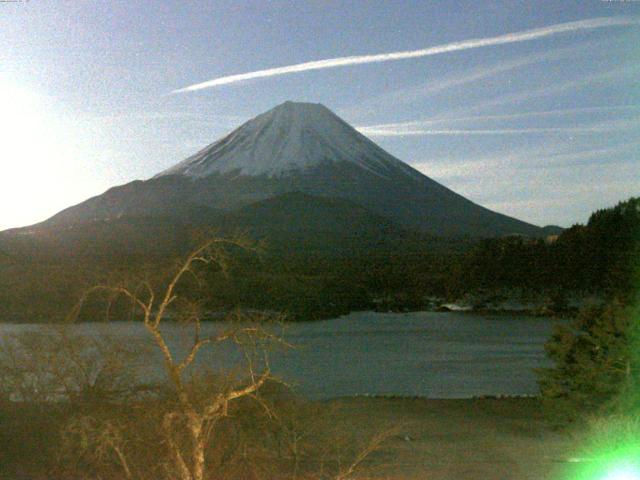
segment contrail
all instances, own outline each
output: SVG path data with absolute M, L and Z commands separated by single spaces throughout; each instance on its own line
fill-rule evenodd
M 571 127 L 552 127 L 518 128 L 478 129 L 428 129 L 416 128 L 411 125 L 393 125 L 395 124 L 364 127 L 356 128 L 359 132 L 366 136 L 379 137 L 414 136 L 441 135 L 513 135 L 526 134 L 569 133 L 582 134 L 608 132 L 635 129 L 640 125 L 639 118 L 628 120 L 619 120 L 590 125 Z
M 640 104 L 633 104 L 629 105 L 598 106 L 526 112 L 505 114 L 483 115 L 452 117 L 446 117 L 402 122 L 371 125 L 356 126 L 355 129 L 366 135 L 371 135 L 386 136 L 377 132 L 386 132 L 388 136 L 404 135 L 405 131 L 418 129 L 432 125 L 462 122 L 482 122 L 494 120 L 508 120 L 535 117 L 563 116 L 591 112 L 613 112 L 629 110 L 636 110 L 640 109 Z
M 425 84 L 393 91 L 359 102 L 356 106 L 340 110 L 341 114 L 357 115 L 370 112 L 372 107 L 403 104 L 409 104 L 429 96 L 436 95 L 451 88 L 458 87 L 468 83 L 477 82 L 486 78 L 533 64 L 548 61 L 554 61 L 571 56 L 575 56 L 585 52 L 592 52 L 597 42 L 588 42 L 579 45 L 557 49 L 520 57 L 513 60 L 504 61 L 490 67 L 478 68 L 439 79 L 429 79 Z
M 463 175 L 467 176 L 480 173 L 484 175 L 492 168 L 499 168 L 503 174 L 504 169 L 517 170 L 546 169 L 555 168 L 560 169 L 569 166 L 575 166 L 575 162 L 588 165 L 590 160 L 596 160 L 601 164 L 603 156 L 624 154 L 635 151 L 640 146 L 640 142 L 632 142 L 616 146 L 585 150 L 567 153 L 551 153 L 546 150 L 536 151 L 540 149 L 523 149 L 517 152 L 502 153 L 488 157 L 470 160 L 466 159 L 458 160 L 450 158 L 445 160 L 435 159 L 413 163 L 413 167 L 432 177 L 444 178 Z
M 541 28 L 511 33 L 493 37 L 467 40 L 440 45 L 417 50 L 395 52 L 379 54 L 341 57 L 307 62 L 286 66 L 221 77 L 175 90 L 171 93 L 181 93 L 230 84 L 247 80 L 336 67 L 391 61 L 429 56 L 475 48 L 527 41 L 561 33 L 617 26 L 627 26 L 640 24 L 640 18 L 632 17 L 600 17 L 586 20 L 557 24 Z

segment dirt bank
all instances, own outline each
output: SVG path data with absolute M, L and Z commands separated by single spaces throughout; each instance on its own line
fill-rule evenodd
M 543 417 L 539 403 L 534 399 L 493 399 L 447 400 L 364 398 L 339 399 L 341 415 L 348 415 L 364 430 L 375 431 L 390 425 L 403 425 L 401 433 L 390 439 L 384 450 L 372 457 L 371 463 L 375 465 L 375 478 L 404 479 L 454 480 L 471 479 L 487 480 L 524 479 L 539 480 L 556 478 L 566 465 L 564 460 L 571 456 L 571 438 L 552 429 Z
M 567 467 L 565 460 L 572 456 L 572 437 L 553 430 L 543 417 L 538 401 L 533 398 L 446 400 L 353 397 L 322 402 L 319 410 L 338 434 L 337 438 L 354 438 L 367 439 L 391 427 L 396 429 L 379 450 L 367 458 L 354 478 L 406 480 L 503 480 L 507 479 L 532 480 L 562 479 L 560 472 Z M 0 480 L 61 478 L 51 474 L 56 461 L 56 436 L 66 413 L 56 408 L 39 409 L 26 405 L 5 406 L 0 412 Z M 119 467 L 114 466 L 114 479 L 122 476 Z

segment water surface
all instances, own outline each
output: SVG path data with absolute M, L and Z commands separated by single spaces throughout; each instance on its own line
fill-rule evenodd
M 301 393 L 317 399 L 354 395 L 388 395 L 421 396 L 431 398 L 464 398 L 479 395 L 524 395 L 538 393 L 533 369 L 548 365 L 542 346 L 551 333 L 553 321 L 546 318 L 491 316 L 450 312 L 381 313 L 357 312 L 337 319 L 286 325 L 284 337 L 296 348 L 270 353 L 271 369 Z M 116 322 L 107 324 L 78 324 L 71 327 L 78 334 L 112 336 L 120 342 L 135 341 L 149 342 L 148 334 L 140 323 Z M 213 369 L 238 365 L 243 358 L 229 344 L 199 357 L 199 363 Z M 162 327 L 173 349 L 179 353 L 186 351 L 191 341 L 190 331 L 182 326 L 167 324 Z M 160 358 L 150 345 L 154 355 L 146 360 L 144 376 L 148 378 L 161 378 L 163 374 Z M 0 325 L 0 334 L 18 331 L 41 330 L 46 327 L 34 325 L 6 325 Z M 204 324 L 203 334 L 212 334 L 226 328 L 220 321 Z

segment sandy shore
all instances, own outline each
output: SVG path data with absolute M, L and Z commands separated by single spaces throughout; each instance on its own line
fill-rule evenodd
M 539 480 L 556 478 L 566 466 L 565 459 L 571 456 L 571 438 L 552 429 L 544 419 L 539 403 L 534 399 L 493 399 L 447 400 L 365 398 L 358 397 L 332 401 L 340 404 L 340 415 L 347 415 L 364 431 L 374 432 L 390 425 L 402 425 L 400 433 L 389 439 L 384 450 L 371 457 L 370 464 L 375 467 L 371 478 L 449 480 L 477 479 L 482 480 L 526 479 Z
M 321 402 L 322 422 L 328 420 L 330 428 L 346 433 L 341 437 L 367 440 L 383 430 L 396 429 L 379 450 L 367 458 L 353 479 L 434 480 L 506 480 L 549 480 L 568 478 L 560 473 L 567 468 L 566 459 L 573 455 L 572 437 L 553 430 L 544 419 L 538 400 L 531 398 L 446 400 L 387 398 L 351 397 Z M 35 409 L 13 409 L 5 411 L 0 410 L 0 479 L 36 479 L 53 478 L 45 473 L 54 459 L 55 445 L 51 445 L 50 439 L 55 438 L 58 425 L 55 415 Z

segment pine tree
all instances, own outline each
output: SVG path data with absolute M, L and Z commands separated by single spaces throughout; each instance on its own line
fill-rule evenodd
M 590 414 L 595 414 L 613 410 L 637 408 L 640 395 L 640 372 L 638 359 L 635 353 L 638 349 L 638 311 L 624 306 L 619 302 L 615 301 L 607 305 L 586 308 L 569 324 L 558 325 L 544 349 L 555 365 L 551 368 L 537 370 L 538 381 L 545 404 L 551 413 L 563 420 L 576 420 Z

